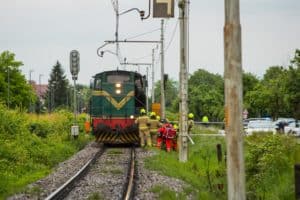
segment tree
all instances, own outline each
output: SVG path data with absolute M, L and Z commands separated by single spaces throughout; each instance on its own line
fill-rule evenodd
M 165 100 L 166 108 L 168 109 L 172 109 L 173 102 L 177 100 L 175 99 L 178 99 L 178 82 L 171 79 L 170 78 L 167 82 L 166 80 L 165 95 Z M 155 98 L 157 102 L 160 102 L 161 93 L 160 86 L 160 81 L 157 81 L 155 84 Z
M 242 80 L 243 82 L 243 97 L 245 97 L 247 92 L 252 91 L 259 82 L 259 80 L 255 75 L 248 72 L 243 72 Z
M 64 71 L 61 65 L 58 60 L 57 62 L 53 67 L 52 71 L 50 75 L 50 78 L 48 82 L 48 89 L 47 93 L 46 104 L 48 104 L 48 109 L 52 110 L 59 107 L 67 106 L 68 94 L 68 80 L 66 79 L 66 75 L 64 75 Z
M 295 56 L 294 57 L 291 61 L 291 66 L 289 66 L 289 69 L 287 73 L 286 86 L 287 91 L 289 94 L 288 98 L 289 106 L 291 110 L 291 112 L 294 118 L 299 119 L 300 119 L 300 51 L 298 48 L 295 52 Z
M 270 116 L 275 119 L 279 117 L 288 117 L 290 112 L 289 106 L 287 100 L 289 95 L 286 88 L 287 74 L 287 70 L 280 66 L 273 66 L 268 68 L 263 78 L 260 83 L 255 86 L 253 90 L 246 93 L 245 100 L 245 104 L 249 111 L 250 115 L 254 117 L 261 116 Z
M 199 69 L 198 71 L 194 72 L 190 78 L 188 83 L 189 91 L 188 95 L 189 99 L 189 111 L 194 113 L 196 119 L 201 119 L 205 114 L 209 119 L 213 121 L 222 121 L 224 117 L 224 81 L 221 76 L 217 74 L 213 74 L 203 69 Z
M 15 54 L 8 51 L 5 51 L 0 54 L 0 100 L 4 102 L 11 108 L 17 108 L 15 107 L 24 108 L 28 108 L 30 102 L 35 102 L 36 96 L 31 86 L 27 82 L 24 75 L 21 73 L 20 68 L 23 64 L 21 61 L 15 61 Z

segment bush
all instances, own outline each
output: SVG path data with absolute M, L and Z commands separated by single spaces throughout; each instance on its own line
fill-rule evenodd
M 66 159 L 84 146 L 91 139 L 87 137 L 82 137 L 84 133 L 80 133 L 81 136 L 76 140 L 70 140 L 70 128 L 72 124 L 73 116 L 72 114 L 62 110 L 50 115 L 40 115 L 28 114 L 6 109 L 3 105 L 0 105 L 0 179 L 0 200 L 8 195 L 18 191 L 26 185 L 48 174 L 53 166 Z
M 279 135 L 271 135 L 263 136 L 257 136 L 247 137 L 245 144 L 246 144 L 246 168 L 247 190 L 249 195 L 249 199 L 293 199 L 294 196 L 293 191 L 293 172 L 294 156 L 296 148 L 296 143 L 293 138 Z

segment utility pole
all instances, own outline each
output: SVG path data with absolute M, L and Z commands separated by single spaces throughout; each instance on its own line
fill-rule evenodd
M 155 103 L 155 93 L 154 88 L 155 90 L 154 81 L 154 49 L 152 49 L 152 92 L 151 90 L 152 96 L 151 94 L 152 98 L 151 97 L 152 100 L 152 104 Z
M 225 15 L 224 38 L 224 61 L 225 67 L 224 71 L 225 87 L 225 128 L 227 139 L 227 168 L 228 198 L 230 200 L 246 200 L 245 189 L 245 176 L 243 152 L 243 138 L 242 134 L 243 130 L 242 121 L 242 106 L 243 102 L 242 95 L 242 67 L 241 44 L 241 30 L 240 21 L 239 0 L 225 0 Z
M 181 0 L 179 3 L 179 9 L 180 31 L 180 78 L 179 76 L 180 82 L 180 93 L 179 91 L 180 98 L 180 106 L 179 114 L 180 112 L 179 126 L 180 130 L 179 139 L 179 162 L 187 162 L 188 158 L 188 119 L 187 121 L 188 109 L 187 103 L 188 97 L 188 80 L 187 82 L 188 74 L 187 67 L 188 61 L 188 28 L 189 6 L 189 2 L 186 0 Z
M 149 102 L 148 93 L 149 89 L 148 82 L 149 73 L 148 66 L 146 66 L 146 75 L 147 79 L 146 88 L 146 108 L 147 114 L 149 111 Z
M 161 46 L 160 44 L 161 48 L 161 118 L 164 119 L 165 119 L 165 96 L 164 79 L 164 21 L 162 18 L 161 23 Z
M 31 78 L 31 74 L 33 71 L 34 70 L 30 69 L 29 74 L 29 84 L 32 88 Z M 30 95 L 30 102 L 29 111 L 31 114 L 32 110 L 32 100 Z
M 7 74 L 8 78 L 7 83 L 8 81 L 7 94 L 7 107 L 9 110 L 10 104 L 10 66 L 8 66 L 7 69 Z
M 39 88 L 38 86 L 39 90 L 39 96 L 38 94 L 39 102 L 39 114 L 41 112 L 41 108 L 42 108 L 40 96 L 41 96 L 41 78 L 43 75 L 44 74 L 39 74 Z
M 118 58 L 119 56 L 119 45 L 118 40 L 119 24 L 119 5 L 118 0 L 113 0 L 112 2 L 113 6 L 116 16 L 116 27 L 115 34 L 116 48 L 116 52 L 115 52 Z

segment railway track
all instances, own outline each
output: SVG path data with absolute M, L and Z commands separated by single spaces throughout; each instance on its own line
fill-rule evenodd
M 104 146 L 101 150 L 82 167 L 78 172 L 55 191 L 48 196 L 45 200 L 68 199 L 87 199 L 91 197 L 96 198 L 121 199 L 128 200 L 133 198 L 136 172 L 135 159 L 135 151 L 134 147 L 128 148 L 109 148 Z

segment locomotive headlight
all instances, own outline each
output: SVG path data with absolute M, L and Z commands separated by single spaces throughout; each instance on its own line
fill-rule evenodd
M 120 83 L 116 83 L 115 86 L 117 88 L 121 88 L 121 84 Z
M 130 115 L 130 119 L 134 119 L 134 115 Z
M 116 89 L 115 93 L 116 91 L 116 94 L 121 94 L 121 89 Z

